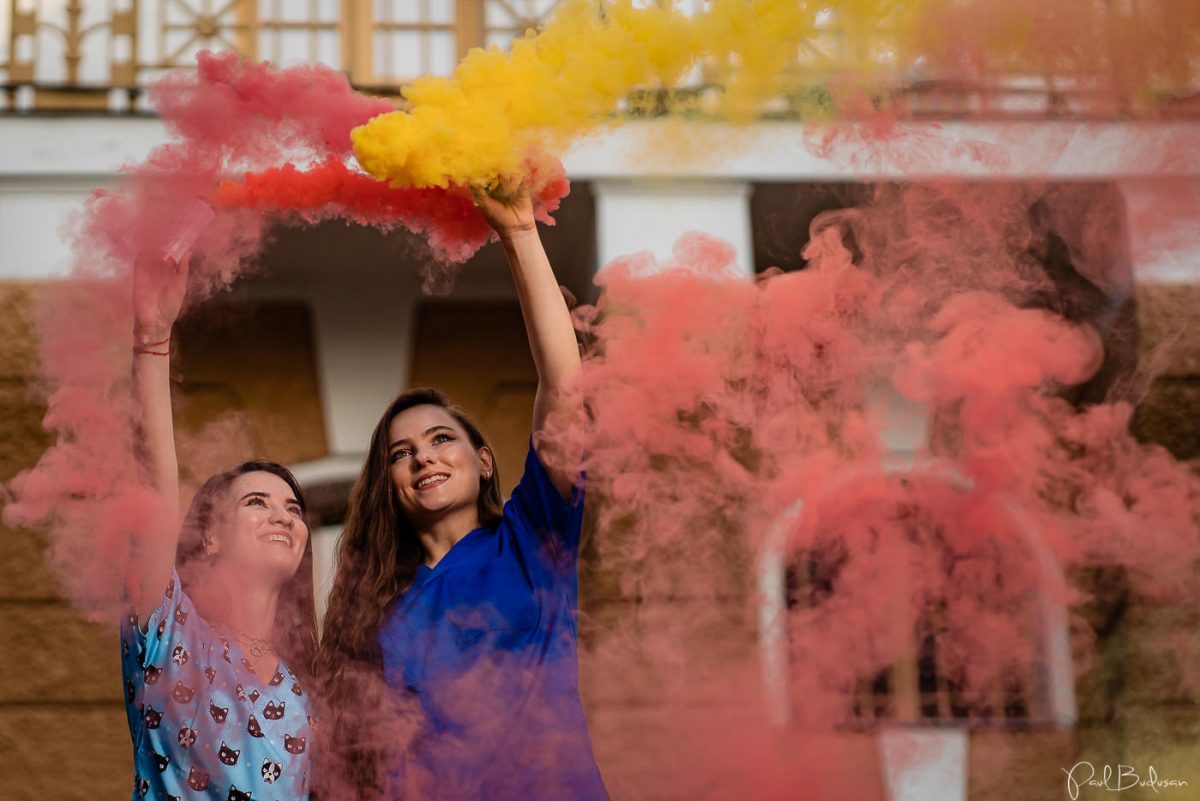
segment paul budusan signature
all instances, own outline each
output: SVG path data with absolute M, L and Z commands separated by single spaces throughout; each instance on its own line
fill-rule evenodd
M 1146 787 L 1156 792 L 1162 789 L 1187 787 L 1188 781 L 1180 779 L 1171 779 L 1159 777 L 1153 765 L 1148 766 L 1145 777 L 1135 771 L 1133 766 L 1121 764 L 1113 765 L 1102 765 L 1099 773 L 1094 765 L 1087 761 L 1079 761 L 1070 769 L 1060 768 L 1066 775 L 1066 783 L 1068 795 L 1071 801 L 1077 801 L 1081 789 L 1087 788 L 1117 792 L 1138 787 Z

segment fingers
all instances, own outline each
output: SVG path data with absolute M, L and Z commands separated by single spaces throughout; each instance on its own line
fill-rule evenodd
M 524 176 L 518 174 L 498 175 L 491 183 L 470 185 L 469 189 L 477 204 L 482 205 L 489 200 L 505 206 L 514 206 L 529 192 Z
M 165 257 L 165 260 L 171 267 L 175 276 L 181 279 L 185 279 L 189 273 L 191 256 L 191 252 L 185 252 L 177 261 L 169 256 Z

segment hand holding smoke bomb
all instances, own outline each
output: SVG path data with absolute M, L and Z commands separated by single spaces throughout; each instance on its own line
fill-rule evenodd
M 136 345 L 143 346 L 160 341 L 170 336 L 170 330 L 178 316 L 186 293 L 191 248 L 216 215 L 210 203 L 197 199 L 185 208 L 167 246 L 160 257 L 144 252 L 137 258 L 133 275 L 133 308 Z
M 515 178 L 503 178 L 490 187 L 471 186 L 471 192 L 477 206 L 492 227 L 502 239 L 524 231 L 533 231 L 536 227 L 536 220 L 528 182 Z
M 189 253 L 200 236 L 217 216 L 212 205 L 203 199 L 197 197 L 180 214 L 179 223 L 164 253 L 166 259 L 178 263 Z
M 165 343 L 178 316 L 186 295 L 190 256 L 186 254 L 181 260 L 176 261 L 166 257 L 158 260 L 145 256 L 139 257 L 135 265 L 133 276 L 133 319 L 135 347 L 145 347 Z

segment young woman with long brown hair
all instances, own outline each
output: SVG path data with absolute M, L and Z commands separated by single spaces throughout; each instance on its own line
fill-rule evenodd
M 295 800 L 309 798 L 311 737 L 307 688 L 317 645 L 311 546 L 300 487 L 287 469 L 269 460 L 246 462 L 209 478 L 194 495 L 181 527 L 178 523 L 179 487 L 169 380 L 171 331 L 186 292 L 187 258 L 178 261 L 141 259 L 134 270 L 133 398 L 139 449 L 149 482 L 156 492 L 162 517 L 134 542 L 134 561 L 128 583 L 129 610 L 121 625 L 122 661 L 127 716 L 134 749 L 134 799 L 203 798 L 226 801 L 266 797 Z
M 332 785 L 394 798 L 599 801 L 608 797 L 593 756 L 578 691 L 577 624 L 577 574 L 583 495 L 571 474 L 542 463 L 536 444 L 546 420 L 566 403 L 581 368 L 571 317 L 538 235 L 526 187 L 504 199 L 477 193 L 477 202 L 500 236 L 512 271 L 539 380 L 533 415 L 533 436 L 522 479 L 507 503 L 502 503 L 494 453 L 475 424 L 434 389 L 404 392 L 389 405 L 374 431 L 365 464 L 352 493 L 319 658 L 324 685 L 326 737 L 331 769 L 320 771 Z

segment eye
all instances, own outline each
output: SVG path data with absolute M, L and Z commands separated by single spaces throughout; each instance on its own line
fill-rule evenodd
M 302 515 L 302 511 L 299 506 L 295 505 L 290 505 L 288 508 L 288 512 L 295 516 L 299 517 Z
M 393 462 L 407 458 L 411 455 L 411 451 L 406 448 L 399 448 L 391 452 L 390 461 Z
M 266 503 L 264 499 L 258 496 L 254 496 L 247 500 L 247 505 L 258 505 L 262 507 L 266 507 Z
M 442 444 L 442 443 L 451 441 L 454 439 L 449 434 L 443 433 L 438 433 L 433 437 L 432 442 L 435 444 Z

